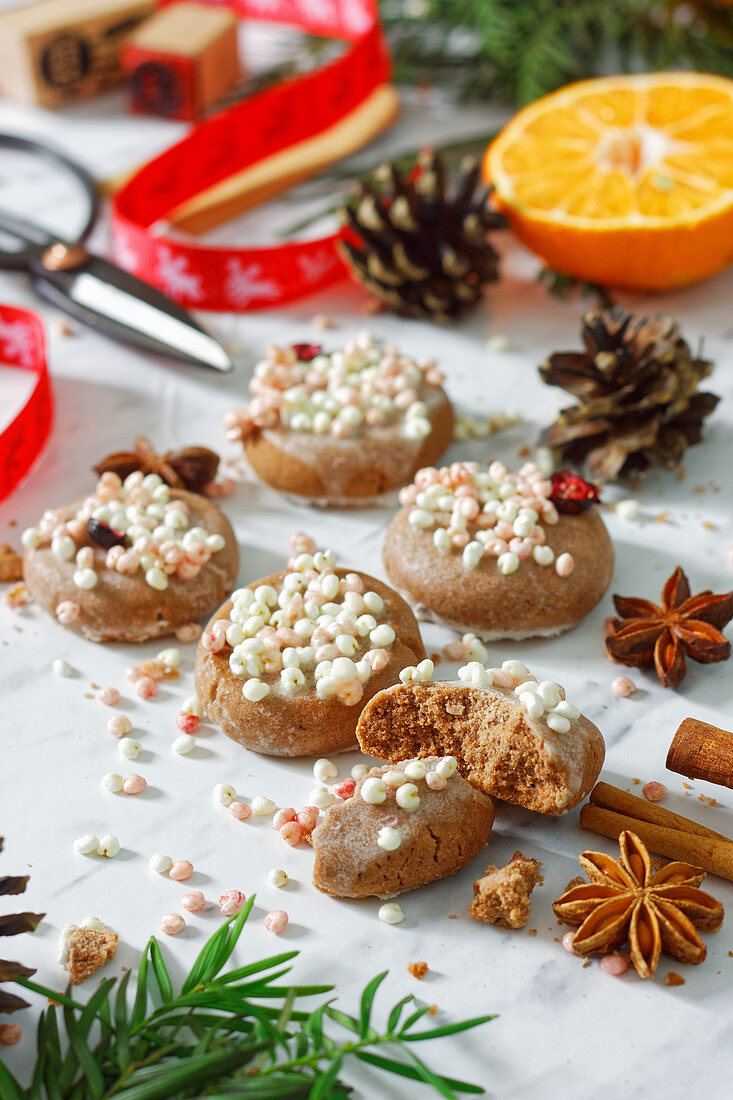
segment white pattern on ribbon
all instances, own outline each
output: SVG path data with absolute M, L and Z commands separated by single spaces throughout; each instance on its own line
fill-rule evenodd
M 170 249 L 164 246 L 159 250 L 156 272 L 156 278 L 164 290 L 173 297 L 184 297 L 198 301 L 203 295 L 200 276 L 194 272 L 188 271 L 188 259 L 182 255 L 174 255 Z
M 131 273 L 135 273 L 138 265 L 138 254 L 132 243 L 131 237 L 126 231 L 118 229 L 114 236 L 113 244 L 114 258 L 118 265 L 125 270 Z
M 334 5 L 333 0 L 299 0 L 299 7 L 304 18 L 309 20 L 331 24 L 334 19 Z
M 374 22 L 374 13 L 368 0 L 341 0 L 340 11 L 342 19 L 349 33 L 356 35 L 364 34 Z
M 297 264 L 301 275 L 305 282 L 313 284 L 319 281 L 328 272 L 334 268 L 338 260 L 335 250 L 329 249 L 311 254 L 305 253 L 297 257 Z
M 227 263 L 227 276 L 224 287 L 225 293 L 232 302 L 238 305 L 245 305 L 255 299 L 273 300 L 280 295 L 280 286 L 273 280 L 265 276 L 262 265 L 253 262 L 244 267 L 239 260 L 232 258 Z
M 24 320 L 19 320 L 6 322 L 0 319 L 0 342 L 3 347 L 4 353 L 11 361 L 19 363 L 25 367 L 31 367 L 34 361 L 32 332 Z

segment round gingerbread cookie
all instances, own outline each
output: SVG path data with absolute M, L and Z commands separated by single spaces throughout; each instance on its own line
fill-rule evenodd
M 398 681 L 400 669 L 426 657 L 416 621 L 408 605 L 385 584 L 367 575 L 335 568 L 335 554 L 326 551 L 300 554 L 288 562 L 288 568 L 236 591 L 212 618 L 199 641 L 195 671 L 196 689 L 210 719 L 218 723 L 227 735 L 249 749 L 275 756 L 325 755 L 356 747 L 355 729 L 361 709 L 375 693 Z
M 419 615 L 489 639 L 522 639 L 535 636 L 553 636 L 576 626 L 601 600 L 611 580 L 614 558 L 611 540 L 594 504 L 598 490 L 573 475 L 561 473 L 548 480 L 534 464 L 525 465 L 515 474 L 495 460 L 487 468 L 472 462 L 454 463 L 449 467 L 420 469 L 413 484 L 400 492 L 402 507 L 387 529 L 383 551 L 386 574 Z
M 219 508 L 203 496 L 181 489 L 171 489 L 159 475 L 135 471 L 122 481 L 115 472 L 103 473 L 92 496 L 46 512 L 38 525 L 23 533 L 25 582 L 35 600 L 65 626 L 96 642 L 115 641 L 139 642 L 173 633 L 178 627 L 205 617 L 226 597 L 235 583 L 239 559 L 238 544 L 230 524 Z
M 266 359 L 257 365 L 250 387 L 252 399 L 248 405 L 230 412 L 225 421 L 229 438 L 242 441 L 247 458 L 260 478 L 277 490 L 314 503 L 329 505 L 361 505 L 405 484 L 423 464 L 435 462 L 453 440 L 454 412 L 441 384 L 443 377 L 432 360 L 419 362 L 365 335 L 330 354 L 317 345 L 270 346 Z

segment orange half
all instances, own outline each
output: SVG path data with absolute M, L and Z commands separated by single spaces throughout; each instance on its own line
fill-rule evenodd
M 484 177 L 494 184 L 496 205 L 504 212 L 518 238 L 553 267 L 572 276 L 609 285 L 658 290 L 682 286 L 716 273 L 733 260 L 733 81 L 712 75 L 676 72 L 602 78 L 574 83 L 537 101 L 516 114 L 485 152 Z

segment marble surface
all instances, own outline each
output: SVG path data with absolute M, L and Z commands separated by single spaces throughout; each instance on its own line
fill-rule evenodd
M 267 819 L 238 823 L 211 801 L 215 782 L 231 782 L 245 800 L 265 793 L 282 805 L 304 805 L 314 784 L 309 762 L 272 760 L 245 752 L 211 726 L 204 726 L 193 756 L 171 754 L 178 704 L 192 689 L 193 646 L 185 650 L 182 678 L 145 703 L 130 693 L 124 670 L 161 646 L 95 645 L 72 635 L 33 606 L 13 612 L 0 600 L 0 831 L 7 839 L 1 870 L 33 876 L 23 904 L 48 914 L 35 935 L 14 941 L 10 954 L 38 967 L 38 980 L 55 987 L 64 981 L 54 957 L 60 928 L 96 914 L 120 931 L 121 947 L 109 974 L 131 965 L 163 914 L 175 910 L 183 887 L 148 870 L 148 858 L 156 850 L 193 861 L 196 871 L 186 888 L 203 890 L 210 900 L 232 887 L 258 898 L 236 956 L 241 960 L 286 947 L 301 950 L 294 970 L 299 980 L 333 980 L 348 1011 L 368 978 L 388 966 L 383 1006 L 412 991 L 420 1002 L 438 1005 L 437 1023 L 486 1012 L 499 1017 L 483 1028 L 420 1051 L 441 1071 L 483 1084 L 490 1096 L 523 1100 L 566 1100 L 681 1097 L 693 1090 L 714 1099 L 729 1096 L 733 925 L 708 938 L 708 959 L 699 969 L 663 960 L 657 982 L 641 982 L 633 972 L 617 979 L 564 953 L 550 904 L 578 872 L 577 854 L 587 846 L 613 851 L 614 845 L 577 829 L 577 810 L 556 821 L 500 805 L 490 845 L 473 864 L 452 878 L 400 898 L 406 920 L 394 928 L 377 920 L 378 901 L 334 901 L 310 887 L 311 850 L 284 846 Z M 309 319 L 326 310 L 337 326 L 321 338 L 333 346 L 364 327 L 361 292 L 348 285 L 277 312 L 207 319 L 238 360 L 235 374 L 226 378 L 155 362 L 84 331 L 62 337 L 57 312 L 38 303 L 22 276 L 0 276 L 0 301 L 39 307 L 48 320 L 58 416 L 50 445 L 25 485 L 0 507 L 0 541 L 13 541 L 45 508 L 86 492 L 91 463 L 144 432 L 162 447 L 199 441 L 235 454 L 223 441 L 221 415 L 243 396 L 253 365 L 267 342 L 319 339 Z M 694 589 L 725 590 L 733 581 L 730 460 L 733 423 L 732 271 L 695 288 L 661 298 L 622 298 L 629 305 L 677 314 L 688 339 L 718 363 L 709 386 L 725 398 L 707 427 L 705 443 L 690 450 L 684 479 L 658 473 L 645 483 L 640 521 L 625 524 L 609 509 L 603 511 L 618 555 L 612 590 L 655 597 L 677 562 L 684 564 Z M 474 410 L 518 409 L 526 422 L 482 444 L 452 447 L 449 457 L 494 455 L 512 464 L 563 400 L 538 380 L 536 366 L 550 349 L 577 347 L 581 301 L 557 302 L 536 284 L 536 261 L 504 239 L 503 279 L 473 318 L 450 330 L 379 316 L 368 327 L 417 355 L 437 355 L 456 404 Z M 669 786 L 666 805 L 725 833 L 733 832 L 733 794 L 664 772 L 666 750 L 679 721 L 688 714 L 731 727 L 730 665 L 692 666 L 679 691 L 664 690 L 649 674 L 632 673 L 639 690 L 630 700 L 614 696 L 609 685 L 618 670 L 603 657 L 603 619 L 612 611 L 609 594 L 579 628 L 557 640 L 490 646 L 491 662 L 518 657 L 544 677 L 558 680 L 605 735 L 608 751 L 602 778 L 623 787 L 656 778 Z M 383 576 L 379 550 L 395 501 L 360 511 L 315 511 L 285 501 L 246 474 L 224 506 L 235 527 L 242 551 L 241 583 L 281 567 L 291 530 L 303 529 L 337 550 L 343 563 Z M 113 97 L 103 134 L 96 106 L 58 118 L 2 104 L 0 123 L 45 133 L 53 122 L 58 140 L 103 171 L 147 143 Z M 536 890 L 528 929 L 514 933 L 475 923 L 466 915 L 473 881 L 489 862 L 504 864 L 516 849 L 544 861 L 544 886 Z M 392 147 L 490 124 L 488 116 L 415 109 L 389 139 Z M 89 696 L 91 684 L 118 686 L 144 751 L 129 767 L 104 727 L 112 712 Z M 218 923 L 218 908 L 190 917 L 184 934 L 163 944 L 174 970 L 182 971 Z M 412 1086 L 352 1068 L 347 1075 L 361 1098 L 422 1095 Z M 85 859 L 72 851 L 73 839 L 86 832 L 117 834 L 123 848 L 116 860 Z M 136 798 L 109 795 L 99 785 L 105 772 L 135 770 L 148 778 L 147 793 Z M 1 1055 L 21 1075 L 30 1064 L 35 1006 L 17 1017 L 27 1027 L 24 1041 Z M 287 909 L 291 922 L 278 945 L 261 922 L 275 906 Z M 451 639 L 450 631 L 426 625 L 423 636 L 430 653 Z M 284 892 L 267 886 L 267 871 L 282 866 L 291 878 Z M 711 877 L 707 886 L 728 906 L 733 906 L 733 886 Z M 411 960 L 427 960 L 431 972 L 418 984 L 404 969 Z M 66 680 L 50 670 L 55 657 L 67 659 L 76 672 Z M 175 129 L 150 125 L 152 146 L 170 140 Z M 684 972 L 686 985 L 668 989 L 663 979 L 670 969 Z M 0 407 L 18 399 L 0 372 Z M 506 334 L 510 350 L 492 353 L 486 340 Z M 354 752 L 337 758 L 341 776 L 359 759 Z M 611 488 L 603 496 L 610 503 L 628 494 Z M 719 799 L 714 809 L 697 800 L 701 794 Z

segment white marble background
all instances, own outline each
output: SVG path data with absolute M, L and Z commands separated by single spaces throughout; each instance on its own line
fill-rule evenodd
M 54 961 L 61 926 L 95 913 L 120 932 L 121 948 L 109 974 L 134 964 L 145 942 L 185 889 L 202 889 L 211 900 L 230 887 L 258 897 L 237 954 L 242 960 L 294 946 L 302 951 L 293 971 L 300 981 L 334 981 L 347 1011 L 368 979 L 386 966 L 391 970 L 381 1002 L 385 1008 L 407 992 L 439 1007 L 436 1023 L 491 1011 L 499 1017 L 479 1031 L 427 1045 L 420 1052 L 442 1072 L 483 1084 L 490 1096 L 523 1100 L 570 1100 L 730 1095 L 733 918 L 708 940 L 708 960 L 698 969 L 663 960 L 657 982 L 641 982 L 632 971 L 617 979 L 564 953 L 550 905 L 578 871 L 577 854 L 587 846 L 613 851 L 614 845 L 577 829 L 577 811 L 555 821 L 500 805 L 491 844 L 475 863 L 450 879 L 401 897 L 405 923 L 393 928 L 377 920 L 378 901 L 338 902 L 310 887 L 311 851 L 284 846 L 267 819 L 238 823 L 211 801 L 215 782 L 232 782 L 246 801 L 262 792 L 283 805 L 303 805 L 313 784 L 309 762 L 270 760 L 242 750 L 211 726 L 203 726 L 196 753 L 183 759 L 170 752 L 178 704 L 192 689 L 193 646 L 185 650 L 182 679 L 146 703 L 130 693 L 124 670 L 161 647 L 97 646 L 67 632 L 34 607 L 12 612 L 0 601 L 0 831 L 6 840 L 2 872 L 32 874 L 23 905 L 48 914 L 35 935 L 10 941 L 10 955 L 38 967 L 38 981 L 60 988 L 64 977 Z M 326 310 L 338 326 L 322 338 L 332 346 L 364 327 L 361 292 L 347 285 L 282 311 L 209 319 L 212 329 L 236 351 L 237 369 L 229 378 L 155 362 L 85 331 L 61 337 L 58 313 L 38 303 L 22 276 L 1 275 L 0 301 L 40 308 L 48 320 L 58 416 L 50 446 L 28 480 L 0 509 L 0 540 L 13 541 L 44 509 L 88 490 L 92 462 L 145 432 L 161 447 L 198 442 L 224 449 L 221 415 L 244 395 L 250 373 L 266 342 L 319 339 L 309 319 Z M 684 481 L 668 473 L 651 476 L 643 490 L 641 522 L 628 524 L 604 510 L 618 556 L 612 590 L 655 598 L 675 564 L 683 564 L 695 589 L 725 590 L 733 582 L 730 465 L 733 424 L 733 270 L 694 288 L 660 298 L 622 299 L 633 307 L 676 314 L 688 339 L 718 363 L 709 386 L 725 398 L 707 426 L 705 443 L 690 450 Z M 527 422 L 481 446 L 454 446 L 448 456 L 491 455 L 512 463 L 563 401 L 560 393 L 541 385 L 535 367 L 550 350 L 577 347 L 580 300 L 558 303 L 535 283 L 536 262 L 505 238 L 502 282 L 489 292 L 484 308 L 457 328 L 444 329 L 385 316 L 369 320 L 369 327 L 416 355 L 437 354 L 456 404 L 474 410 L 519 409 Z M 558 640 L 491 647 L 492 663 L 515 657 L 567 687 L 568 694 L 602 729 L 609 749 L 602 778 L 626 788 L 634 777 L 668 784 L 666 805 L 724 832 L 733 832 L 733 794 L 698 782 L 685 793 L 681 777 L 664 772 L 665 753 L 677 725 L 686 714 L 731 727 L 730 665 L 692 666 L 679 691 L 664 690 L 649 674 L 632 673 L 640 691 L 628 701 L 611 694 L 615 669 L 603 657 L 603 619 L 611 610 L 610 594 L 579 628 Z M 242 548 L 241 583 L 281 567 L 291 530 L 306 529 L 350 566 L 383 575 L 379 548 L 395 502 L 362 511 L 315 511 L 289 504 L 248 476 L 224 504 Z M 56 116 L 1 103 L 0 127 L 50 135 L 104 176 L 172 140 L 176 127 L 128 119 L 115 96 Z M 489 862 L 504 864 L 516 848 L 544 862 L 545 885 L 536 890 L 528 929 L 509 933 L 467 917 L 472 883 Z M 490 126 L 491 113 L 414 108 L 387 141 L 392 149 Z M 117 686 L 145 750 L 129 768 L 105 728 L 111 711 L 88 695 L 91 683 Z M 219 921 L 217 907 L 188 918 L 186 933 L 163 944 L 174 970 L 182 973 Z M 419 1089 L 359 1068 L 348 1073 L 361 1097 L 411 1098 Z M 114 861 L 80 858 L 71 848 L 75 836 L 115 832 L 123 849 Z M 147 870 L 154 851 L 192 860 L 197 872 L 184 887 Z M 111 796 L 99 786 L 103 773 L 141 771 L 150 785 L 142 797 Z M 1 1051 L 12 1071 L 25 1074 L 33 1054 L 34 1009 L 16 1016 L 27 1028 L 22 1044 Z M 287 909 L 291 922 L 279 945 L 262 927 L 262 916 L 275 906 Z M 451 639 L 450 632 L 430 626 L 423 631 L 429 653 Z M 267 886 L 267 870 L 285 867 L 291 880 L 284 892 Z M 0 371 L 0 409 L 4 418 L 17 395 Z M 711 877 L 708 889 L 733 908 L 733 886 Z M 429 962 L 430 974 L 418 984 L 404 968 L 418 958 Z M 501 354 L 486 350 L 490 335 L 506 334 L 511 349 Z M 71 679 L 58 678 L 50 669 L 60 656 L 77 670 Z M 254 215 L 240 225 L 240 234 L 264 229 L 264 215 Z M 683 970 L 685 986 L 665 988 L 667 970 Z M 340 775 L 347 775 L 357 754 L 339 757 Z M 699 793 L 717 797 L 716 809 L 700 803 Z M 611 488 L 603 495 L 610 503 L 627 494 Z

